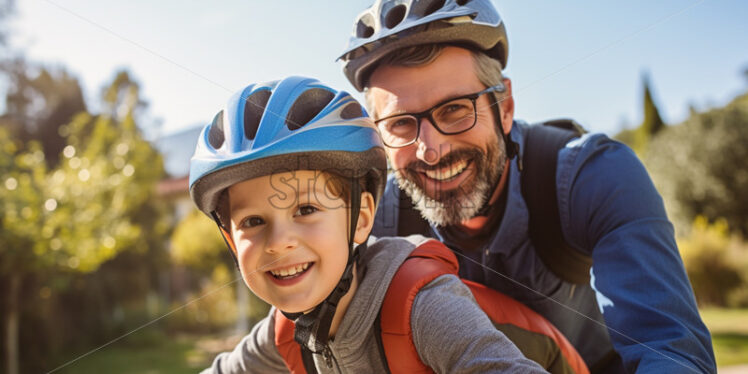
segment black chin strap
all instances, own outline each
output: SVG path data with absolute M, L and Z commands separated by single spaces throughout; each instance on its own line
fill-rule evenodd
M 501 113 L 498 101 L 497 102 L 495 94 L 491 93 L 489 96 L 490 101 L 490 105 L 493 111 L 498 132 L 502 137 L 504 141 L 507 158 L 512 160 L 516 155 L 518 158 L 518 166 L 521 171 L 523 167 L 522 162 L 519 156 L 520 150 L 520 145 L 512 140 L 509 135 L 504 132 L 501 120 Z M 493 186 L 496 187 L 501 177 L 499 176 Z
M 501 113 L 499 105 L 494 94 L 493 93 L 489 95 L 491 107 L 496 118 L 495 123 L 497 127 L 497 131 L 502 137 L 504 141 L 507 158 L 512 159 L 516 156 L 518 160 L 518 165 L 520 172 L 523 168 L 523 164 L 520 155 L 519 157 L 520 148 L 519 144 L 511 140 L 510 136 L 504 132 L 501 120 Z M 483 204 L 483 205 L 475 215 L 476 216 L 488 216 L 489 212 L 491 208 L 490 199 L 498 186 L 503 176 L 499 175 L 493 183 L 489 190 L 489 194 Z M 504 169 L 504 173 L 508 172 Z

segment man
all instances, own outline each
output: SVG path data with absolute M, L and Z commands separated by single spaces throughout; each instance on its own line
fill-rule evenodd
M 549 151 L 548 142 L 529 149 L 530 135 L 537 127 L 513 120 L 512 82 L 501 74 L 509 56 L 504 25 L 490 0 L 378 1 L 357 18 L 350 43 L 342 58 L 347 77 L 357 89 L 364 91 L 371 112 L 383 137 L 395 178 L 390 178 L 376 222 L 375 235 L 400 235 L 419 233 L 439 238 L 460 254 L 462 275 L 514 296 L 552 321 L 571 341 L 594 372 L 716 372 L 710 336 L 699 315 L 661 199 L 640 162 L 628 148 L 600 134 L 588 134 L 553 147 L 550 168 L 523 168 Z M 546 172 L 551 183 L 529 183 L 527 178 Z M 527 194 L 542 190 L 552 204 L 538 202 Z M 422 226 L 408 211 L 413 206 L 429 224 Z M 563 132 L 549 137 L 558 140 Z

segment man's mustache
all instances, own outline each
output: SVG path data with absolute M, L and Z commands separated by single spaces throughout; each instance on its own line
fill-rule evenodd
M 463 148 L 451 152 L 440 158 L 438 164 L 430 165 L 421 160 L 416 160 L 406 165 L 405 169 L 410 172 L 419 172 L 442 169 L 460 160 L 479 159 L 484 156 L 482 152 L 473 148 Z

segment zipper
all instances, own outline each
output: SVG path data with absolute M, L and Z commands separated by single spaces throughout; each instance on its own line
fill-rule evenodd
M 325 345 L 325 347 L 323 350 L 322 354 L 327 368 L 332 369 L 333 367 L 332 363 L 333 359 L 332 353 L 328 345 Z

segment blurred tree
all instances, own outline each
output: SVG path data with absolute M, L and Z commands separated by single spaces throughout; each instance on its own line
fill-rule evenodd
M 171 255 L 176 264 L 187 266 L 208 274 L 218 265 L 234 266 L 229 253 L 215 223 L 197 209 L 193 209 L 176 227 L 171 237 Z
M 266 315 L 269 308 L 266 303 L 253 295 L 249 296 L 249 290 L 241 279 L 241 274 L 236 270 L 236 266 L 214 222 L 197 209 L 193 209 L 176 227 L 171 237 L 171 254 L 176 264 L 187 266 L 211 277 L 211 282 L 210 286 L 217 289 L 227 283 L 226 275 L 232 268 L 235 281 L 236 333 L 245 334 L 249 328 L 248 321 L 258 321 Z M 208 311 L 203 314 L 212 315 L 210 305 L 203 305 L 197 302 L 192 309 L 204 309 Z M 218 325 L 222 321 L 207 321 Z M 215 290 L 204 290 L 209 293 Z
M 741 258 L 746 254 L 735 251 L 730 252 L 732 242 L 727 223 L 724 219 L 719 219 L 710 224 L 704 216 L 697 216 L 694 221 L 690 232 L 687 236 L 679 238 L 678 244 L 689 279 L 691 281 L 695 296 L 700 305 L 706 305 L 727 306 L 728 296 L 739 288 L 743 283 L 741 272 Z
M 676 126 L 670 126 L 656 135 L 651 141 L 644 161 L 665 201 L 669 216 L 682 234 L 698 214 L 702 215 L 711 221 L 724 217 L 731 228 L 737 230 L 745 236 L 748 235 L 748 165 L 748 103 L 748 92 L 736 98 L 724 107 L 712 109 L 706 112 L 694 114 L 683 123 Z
M 21 288 L 25 273 L 17 270 L 17 266 L 26 266 L 35 267 L 33 260 L 36 255 L 34 248 L 34 237 L 38 237 L 38 229 L 44 221 L 43 197 L 36 192 L 44 183 L 46 176 L 43 154 L 37 145 L 31 144 L 28 151 L 23 151 L 20 143 L 11 138 L 10 133 L 6 128 L 0 126 L 0 150 L 3 155 L 0 159 L 0 175 L 2 179 L 0 186 L 0 245 L 3 249 L 2 263 L 0 261 L 0 280 L 4 294 L 3 334 L 5 369 L 8 374 L 17 374 L 19 370 L 19 349 L 18 338 L 19 332 Z M 28 271 L 38 270 L 33 268 Z
M 666 127 L 659 113 L 657 106 L 654 101 L 650 86 L 651 86 L 649 77 L 646 73 L 642 75 L 643 97 L 643 113 L 644 117 L 642 122 L 636 129 L 625 129 L 615 136 L 616 139 L 628 145 L 641 157 L 647 149 L 650 139 Z
M 79 273 L 92 273 L 123 250 L 143 253 L 162 248 L 162 239 L 168 229 L 168 220 L 164 218 L 162 206 L 155 197 L 155 185 L 164 175 L 161 157 L 151 145 L 143 139 L 136 123 L 136 111 L 139 101 L 137 84 L 125 73 L 119 73 L 115 82 L 119 88 L 117 96 L 107 98 L 106 103 L 120 102 L 116 115 L 81 113 L 59 130 L 68 140 L 59 163 L 55 168 L 48 168 L 40 144 L 34 141 L 25 144 L 16 138 L 4 127 L 0 139 L 4 155 L 0 169 L 0 244 L 3 248 L 3 260 L 0 269 L 0 279 L 8 284 L 1 287 L 9 290 L 8 294 L 5 336 L 8 373 L 15 374 L 18 369 L 18 323 L 17 310 L 24 306 L 19 304 L 19 286 L 25 279 L 53 276 L 74 279 Z M 71 284 L 63 280 L 54 283 L 60 292 Z M 67 307 L 82 311 L 79 304 Z
M 5 99 L 5 112 L 0 118 L 0 125 L 8 127 L 23 141 L 37 140 L 41 143 L 47 165 L 51 167 L 56 166 L 61 152 L 66 143 L 64 136 L 60 132 L 61 126 L 70 122 L 74 115 L 86 110 L 82 90 L 76 77 L 72 76 L 64 69 L 52 70 L 32 64 L 19 57 L 5 62 L 1 66 L 8 79 L 8 87 Z

